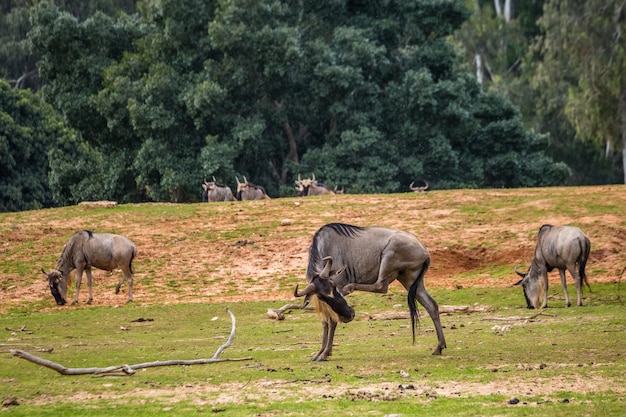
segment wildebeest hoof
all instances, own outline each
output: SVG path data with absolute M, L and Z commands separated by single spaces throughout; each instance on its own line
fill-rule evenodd
M 92 303 L 92 299 L 89 299 L 86 303 L 87 305 L 91 305 Z
M 71 304 L 71 306 L 74 306 L 78 304 L 77 300 L 74 300 Z
M 134 300 L 130 299 L 129 300 L 128 299 L 126 303 L 129 304 L 127 303 L 132 303 L 133 301 Z
M 442 354 L 442 350 L 444 349 L 438 346 L 432 353 L 431 355 L 435 356 L 440 355 Z
M 318 362 L 327 361 L 327 359 L 322 357 L 315 357 L 310 361 L 314 362 Z

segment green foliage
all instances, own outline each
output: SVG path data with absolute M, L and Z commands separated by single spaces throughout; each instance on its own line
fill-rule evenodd
M 470 15 L 458 1 L 428 1 L 373 4 L 329 1 L 316 4 L 258 0 L 241 0 L 217 2 L 164 0 L 142 4 L 137 16 L 93 13 L 82 21 L 46 0 L 32 9 L 33 26 L 28 37 L 41 57 L 40 68 L 48 83 L 42 93 L 62 112 L 67 123 L 78 131 L 83 145 L 75 147 L 94 168 L 91 175 L 81 166 L 57 165 L 53 184 L 57 201 L 69 202 L 93 197 L 99 187 L 88 183 L 100 174 L 101 196 L 121 201 L 199 201 L 201 178 L 214 176 L 222 182 L 232 183 L 235 175 L 243 175 L 266 188 L 272 196 L 288 194 L 296 175 L 312 173 L 331 186 L 343 184 L 348 192 L 403 192 L 411 181 L 428 180 L 433 188 L 529 186 L 535 184 L 556 185 L 564 182 L 568 172 L 562 165 L 546 173 L 551 161 L 544 153 L 547 143 L 525 129 L 518 112 L 505 100 L 484 92 L 458 63 L 458 57 L 448 39 Z
M 11 89 L 7 83 L 0 80 L 0 211 L 16 211 L 36 209 L 53 206 L 52 194 L 48 182 L 49 167 L 47 150 L 53 147 L 57 139 L 69 141 L 73 134 L 64 127 L 61 121 L 50 106 L 28 90 Z

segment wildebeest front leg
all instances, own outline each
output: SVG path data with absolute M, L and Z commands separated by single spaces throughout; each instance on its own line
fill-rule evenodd
M 564 294 L 566 302 L 566 306 L 570 308 L 571 304 L 568 294 L 567 289 L 566 277 L 565 270 L 563 269 L 559 269 L 559 273 L 562 287 Z M 572 275 L 576 280 L 576 276 L 572 274 Z M 578 284 L 577 286 L 577 290 L 579 288 Z M 579 300 L 580 302 L 580 297 Z
M 383 257 L 379 269 L 377 280 L 373 284 L 353 283 L 345 285 L 342 289 L 342 294 L 347 295 L 356 290 L 384 294 L 388 291 L 389 284 L 395 280 L 398 274 L 396 269 L 388 262 L 386 257 Z
M 312 361 L 326 361 L 328 357 L 332 355 L 332 349 L 334 337 L 335 329 L 336 331 L 337 322 L 331 320 L 329 321 L 323 321 L 323 330 L 322 345 L 320 349 L 312 359 Z
M 91 268 L 86 268 L 85 271 L 87 278 L 89 297 L 87 303 L 89 305 L 93 304 L 92 303 L 93 298 L 92 293 L 92 283 L 93 281 Z
M 71 304 L 72 305 L 76 305 L 78 302 L 82 278 L 82 271 L 83 273 L 82 267 L 78 266 L 76 269 L 76 290 L 74 299 Z

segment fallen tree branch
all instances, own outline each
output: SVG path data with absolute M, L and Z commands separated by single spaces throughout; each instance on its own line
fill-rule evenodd
M 521 321 L 526 322 L 531 321 L 541 315 L 553 317 L 557 317 L 557 315 L 544 312 L 540 310 L 540 312 L 534 314 L 530 316 L 525 317 L 521 316 L 499 317 L 486 317 L 480 320 L 485 321 Z
M 232 327 L 230 335 L 226 343 L 219 347 L 212 358 L 208 359 L 156 361 L 132 365 L 123 365 L 100 368 L 95 367 L 89 368 L 68 368 L 62 365 L 42 358 L 22 350 L 10 350 L 11 354 L 16 357 L 21 358 L 41 366 L 54 370 L 63 375 L 78 375 L 93 374 L 97 376 L 108 375 L 133 375 L 137 370 L 152 367 L 179 365 L 190 365 L 205 364 L 229 361 L 239 361 L 252 360 L 251 357 L 242 358 L 218 359 L 221 353 L 232 344 L 234 338 L 236 327 L 236 320 L 234 315 L 228 308 L 227 311 L 231 317 Z
M 441 305 L 439 307 L 439 313 L 443 314 L 462 313 L 469 313 L 484 312 L 488 311 L 488 307 L 482 306 L 463 306 Z M 406 319 L 410 319 L 410 311 L 393 311 L 389 312 L 370 314 L 364 313 L 367 320 L 385 320 Z M 428 312 L 419 312 L 420 317 L 428 316 Z
M 280 320 L 284 320 L 285 316 L 284 313 L 289 310 L 294 309 L 314 310 L 313 306 L 310 306 L 303 308 L 302 305 L 297 304 L 293 304 L 289 303 L 278 309 L 268 309 L 267 314 L 270 319 Z

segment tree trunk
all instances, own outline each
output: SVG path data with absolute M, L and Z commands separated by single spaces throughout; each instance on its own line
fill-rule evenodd
M 501 0 L 494 0 L 494 5 L 496 13 L 496 14 L 498 17 L 502 16 L 502 7 L 500 1 Z
M 622 122 L 621 126 L 622 130 L 622 162 L 622 171 L 624 175 L 624 184 L 626 184 L 626 89 L 619 95 L 619 111 L 622 118 Z
M 510 0 L 505 0 L 504 11 L 504 18 L 506 22 L 510 22 L 512 20 L 513 16 L 513 8 L 512 1 Z

